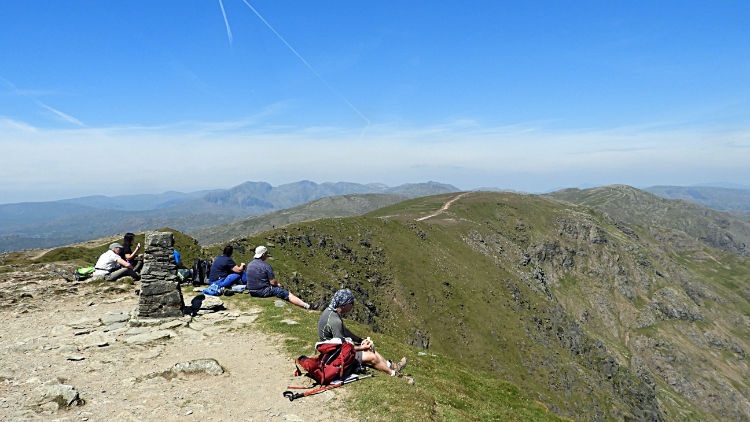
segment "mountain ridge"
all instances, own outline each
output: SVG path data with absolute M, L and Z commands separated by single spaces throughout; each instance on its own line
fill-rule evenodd
M 458 191 L 455 186 L 434 182 L 407 184 L 391 188 L 380 184 L 364 185 L 346 182 L 317 184 L 310 181 L 302 181 L 274 187 L 265 182 L 246 182 L 226 190 L 210 191 L 199 198 L 164 208 L 139 211 L 100 209 L 90 206 L 107 202 L 99 197 L 89 197 L 73 199 L 88 205 L 59 201 L 46 203 L 0 204 L 0 222 L 5 221 L 11 225 L 0 226 L 0 253 L 25 248 L 61 246 L 72 240 L 79 241 L 121 233 L 155 229 L 167 226 L 186 232 L 198 230 L 209 226 L 226 223 L 296 205 L 326 196 L 356 193 L 388 193 L 401 194 L 411 197 Z M 169 195 L 163 196 L 145 196 L 156 206 L 160 206 Z M 116 201 L 133 197 L 124 195 Z M 188 196 L 183 196 L 177 199 L 182 202 Z M 19 219 L 26 222 L 18 225 Z

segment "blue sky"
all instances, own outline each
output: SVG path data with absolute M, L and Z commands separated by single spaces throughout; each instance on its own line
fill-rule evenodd
M 0 140 L 5 158 L 0 170 L 0 203 L 57 199 L 96 194 L 112 195 L 227 188 L 248 180 L 280 184 L 302 180 L 397 184 L 435 180 L 466 189 L 489 186 L 530 191 L 585 184 L 682 185 L 722 181 L 750 185 L 750 5 L 746 2 L 474 2 L 315 2 L 254 0 L 126 2 L 30 0 L 0 3 Z

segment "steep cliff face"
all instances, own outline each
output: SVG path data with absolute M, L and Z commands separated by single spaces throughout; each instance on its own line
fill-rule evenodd
M 329 299 L 332 292 L 343 287 L 351 289 L 359 302 L 351 317 L 379 331 L 395 335 L 406 343 L 443 353 L 473 364 L 478 370 L 491 371 L 535 395 L 554 412 L 580 420 L 742 420 L 750 418 L 750 372 L 745 361 L 750 333 L 748 274 L 750 263 L 746 257 L 712 248 L 676 229 L 623 221 L 593 209 L 538 196 L 487 192 L 464 194 L 441 213 L 420 221 L 457 196 L 452 194 L 406 201 L 361 217 L 303 223 L 234 241 L 249 252 L 258 244 L 269 245 L 278 280 L 305 298 Z

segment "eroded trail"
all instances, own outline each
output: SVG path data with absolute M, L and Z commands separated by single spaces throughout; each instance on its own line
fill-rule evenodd
M 128 293 L 95 295 L 86 283 L 67 283 L 60 279 L 36 280 L 32 277 L 10 273 L 0 275 L 0 319 L 0 420 L 19 421 L 52 420 L 87 421 L 169 421 L 173 420 L 314 421 L 347 420 L 340 399 L 347 391 L 328 392 L 291 402 L 281 396 L 289 385 L 311 384 L 291 376 L 294 370 L 292 360 L 280 352 L 279 339 L 270 338 L 253 328 L 252 321 L 261 308 L 240 312 L 230 309 L 196 318 L 173 321 L 160 327 L 130 327 L 125 319 L 138 301 L 130 287 Z M 60 383 L 74 386 L 86 402 L 83 406 L 56 410 L 54 403 L 41 408 L 34 406 L 51 386 Z M 154 376 L 178 363 L 201 358 L 214 358 L 228 371 L 221 375 L 201 375 Z M 147 340 L 154 332 L 168 332 L 171 338 L 159 340 Z
M 466 192 L 460 194 L 448 201 L 438 210 L 426 216 L 416 219 L 416 221 L 421 221 L 430 218 L 434 217 L 442 213 L 448 209 L 452 203 L 471 192 Z

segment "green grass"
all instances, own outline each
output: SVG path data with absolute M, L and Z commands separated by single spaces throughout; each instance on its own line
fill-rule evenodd
M 499 380 L 496 374 L 470 367 L 464 363 L 441 354 L 405 345 L 386 335 L 374 333 L 366 327 L 353 321 L 346 320 L 347 327 L 359 335 L 372 338 L 378 351 L 387 358 L 398 359 L 402 356 L 408 356 L 409 364 L 405 372 L 417 381 L 415 387 L 376 371 L 376 377 L 344 386 L 350 392 L 345 406 L 358 412 L 363 420 L 400 421 L 408 420 L 417 421 L 559 421 L 564 420 L 546 410 L 544 405 L 531 399 L 512 383 Z M 284 350 L 291 359 L 301 355 L 315 356 L 314 344 L 317 340 L 317 324 L 320 313 L 306 311 L 288 304 L 284 309 L 274 306 L 275 298 L 262 299 L 251 298 L 246 295 L 236 295 L 229 297 L 222 297 L 232 309 L 246 310 L 256 306 L 263 309 L 254 325 L 269 334 L 280 336 L 283 340 Z M 281 324 L 280 319 L 292 319 L 301 323 L 297 325 Z M 293 373 L 294 369 L 290 362 L 289 373 Z
M 718 260 L 704 259 L 695 249 L 678 255 L 650 235 L 652 228 L 633 226 L 640 238 L 628 237 L 599 211 L 552 202 L 540 197 L 508 193 L 470 193 L 443 214 L 421 222 L 414 220 L 438 209 L 455 194 L 405 201 L 361 217 L 318 220 L 290 225 L 232 241 L 236 263 L 251 261 L 254 247 L 268 244 L 276 277 L 285 288 L 309 302 L 328 299 L 339 288 L 350 288 L 358 300 L 347 325 L 360 335 L 373 337 L 379 350 L 388 358 L 410 357 L 408 372 L 418 380 L 416 388 L 383 376 L 345 387 L 355 393 L 347 407 L 362 410 L 362 415 L 388 420 L 544 420 L 552 417 L 542 407 L 580 419 L 622 420 L 648 391 L 628 370 L 632 357 L 641 353 L 632 346 L 635 336 L 646 336 L 667 345 L 654 351 L 667 354 L 683 345 L 686 358 L 673 364 L 691 375 L 691 382 L 701 385 L 703 375 L 727 363 L 698 348 L 687 333 L 694 330 L 698 337 L 718 326 L 750 353 L 750 331 L 740 316 L 750 314 L 748 279 L 750 260 L 709 248 L 702 251 Z M 280 309 L 273 306 L 273 299 L 260 300 L 238 295 L 226 299 L 234 309 L 260 305 L 264 310 L 257 322 L 262 329 L 282 337 L 288 356 L 312 355 L 318 316 L 296 308 Z M 658 311 L 649 310 L 649 300 L 658 289 L 669 287 L 681 292 L 689 282 L 702 286 L 716 299 L 703 298 L 700 310 L 708 321 L 659 320 Z M 685 420 L 697 420 L 706 410 L 681 398 L 655 370 L 663 410 L 670 416 L 686 414 Z M 193 257 L 218 256 L 224 244 L 201 250 L 190 238 L 175 232 L 176 246 L 188 264 Z M 615 277 L 628 273 L 637 294 L 631 301 L 616 288 Z M 639 312 L 654 312 L 658 322 L 649 327 L 633 329 L 632 322 Z M 560 219 L 581 227 L 577 238 L 561 232 Z M 610 381 L 600 370 L 613 357 L 620 365 Z M 534 274 L 537 267 L 545 272 L 549 296 Z M 586 240 L 602 229 L 605 243 Z M 572 265 L 563 265 L 563 254 L 575 252 Z M 301 323 L 291 326 L 278 322 L 286 316 Z M 64 257 L 79 259 L 87 251 L 77 250 Z M 741 385 L 746 384 L 747 374 L 737 365 Z M 523 253 L 534 258 L 521 265 Z M 426 349 L 409 346 L 422 343 Z

